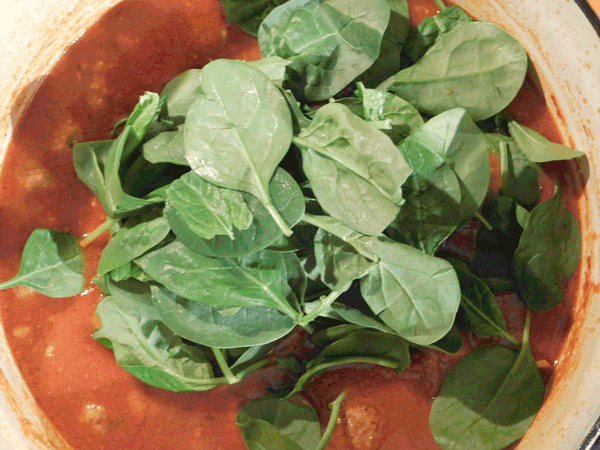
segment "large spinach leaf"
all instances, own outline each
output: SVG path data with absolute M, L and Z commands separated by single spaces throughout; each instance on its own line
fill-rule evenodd
M 152 286 L 152 297 L 155 306 L 163 322 L 179 336 L 202 345 L 219 348 L 235 348 L 243 346 L 254 346 L 268 343 L 287 335 L 296 325 L 295 321 L 275 309 L 261 306 L 237 306 L 233 307 L 223 306 L 213 306 L 181 297 L 161 286 Z
M 119 365 L 133 375 L 146 383 L 160 388 L 178 392 L 189 391 L 203 391 L 224 383 L 218 379 L 213 378 L 212 366 L 200 348 L 186 344 L 162 323 L 140 314 L 140 309 L 129 303 L 121 302 L 114 297 L 107 297 L 98 304 L 96 313 L 102 322 L 102 327 L 94 333 L 93 337 L 103 345 L 112 350 Z
M 517 290 L 522 300 L 534 310 L 540 312 L 546 311 L 557 305 L 564 297 L 564 282 L 576 271 L 581 255 L 581 234 L 578 221 L 563 205 L 561 182 L 557 182 L 554 196 L 534 208 L 529 216 L 514 257 L 513 266 L 513 273 Z
M 293 131 L 291 114 L 286 100 L 274 83 L 260 70 L 240 61 L 216 60 L 203 67 L 200 84 L 205 95 L 191 106 L 186 119 L 184 134 L 186 158 L 195 172 L 206 180 L 221 187 L 239 190 L 253 194 L 263 203 L 285 235 L 293 234 L 273 203 L 268 186 L 277 166 L 289 149 Z
M 293 264 L 284 254 L 266 251 L 260 251 L 239 259 L 227 258 L 214 258 L 194 253 L 177 240 L 167 245 L 134 260 L 146 273 L 172 291 L 185 298 L 213 306 L 257 306 L 274 308 L 296 320 L 300 313 L 292 306 L 298 303 L 288 281 L 287 274 L 296 270 Z
M 430 344 L 442 338 L 451 328 L 460 303 L 461 293 L 456 273 L 448 262 L 426 254 L 412 247 L 381 238 L 372 238 L 371 247 L 380 259 L 361 281 L 361 293 L 372 311 L 388 326 L 400 336 L 413 343 L 425 345 Z
M 444 450 L 500 450 L 523 436 L 531 424 L 542 403 L 544 392 L 544 385 L 529 346 L 527 326 L 522 345 L 519 353 L 504 347 L 493 347 L 477 350 L 461 360 L 446 378 L 432 406 L 429 423 L 436 443 Z
M 365 234 L 376 235 L 382 232 L 397 215 L 401 205 L 404 201 L 402 197 L 402 185 L 411 171 L 401 154 L 388 137 L 369 123 L 359 118 L 343 105 L 332 103 L 319 109 L 309 127 L 304 130 L 294 141 L 303 151 L 303 168 L 311 183 L 311 188 L 323 209 L 347 226 Z
M 194 251 L 209 256 L 219 256 L 234 257 L 243 256 L 267 248 L 283 236 L 283 232 L 260 200 L 250 194 L 242 194 L 254 219 L 247 230 L 233 229 L 233 239 L 224 235 L 217 235 L 208 240 L 202 238 L 197 234 L 193 232 L 168 199 L 165 204 L 164 214 L 175 234 L 181 242 Z M 269 185 L 269 189 L 275 206 L 288 225 L 292 227 L 298 223 L 303 216 L 305 208 L 304 197 L 301 189 L 294 179 L 282 169 L 278 167 Z
M 74 296 L 82 292 L 84 279 L 83 275 L 84 269 L 84 259 L 76 237 L 61 231 L 42 229 L 35 229 L 28 239 L 23 250 L 19 272 L 10 280 L 0 283 L 0 289 L 4 289 L 19 286 L 27 286 L 49 297 L 58 298 Z
M 465 108 L 476 121 L 487 119 L 501 111 L 513 100 L 523 83 L 528 63 L 526 51 L 516 39 L 496 25 L 485 22 L 460 22 L 450 31 L 442 36 L 417 63 L 393 76 L 380 85 L 377 89 L 393 91 L 425 113 L 432 116 L 457 107 Z
M 204 239 L 210 239 L 217 235 L 226 235 L 233 239 L 235 237 L 233 233 L 234 228 L 245 230 L 249 228 L 253 221 L 253 217 L 241 193 L 237 191 L 218 187 L 206 181 L 194 172 L 189 172 L 171 184 L 167 192 L 167 197 L 173 207 L 188 226 L 191 231 Z
M 263 57 L 276 56 L 290 60 L 289 66 L 302 81 L 303 96 L 310 100 L 324 100 L 336 94 L 374 63 L 379 56 L 382 38 L 390 18 L 390 7 L 387 0 L 361 0 L 350 2 L 343 0 L 292 0 L 273 10 L 262 23 L 258 35 L 259 43 Z

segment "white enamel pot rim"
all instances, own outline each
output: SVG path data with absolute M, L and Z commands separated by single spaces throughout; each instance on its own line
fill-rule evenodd
M 550 107 L 565 141 L 588 154 L 591 176 L 579 201 L 582 222 L 583 240 L 582 274 L 573 290 L 575 299 L 574 325 L 559 361 L 559 374 L 552 390 L 534 424 L 519 446 L 519 450 L 574 450 L 579 448 L 600 413 L 600 326 L 600 291 L 597 287 L 600 282 L 600 218 L 597 213 L 600 196 L 600 55 L 600 37 L 578 4 L 584 0 L 456 0 L 459 4 L 479 18 L 490 19 L 507 29 L 526 46 L 539 77 Z M 0 137 L 0 162 L 10 139 L 12 126 L 34 89 L 25 89 L 46 74 L 68 45 L 76 40 L 94 21 L 119 0 L 4 0 L 0 24 Z M 23 382 L 6 345 L 4 334 L 0 328 L 0 449 L 64 449 L 69 448 L 37 408 Z

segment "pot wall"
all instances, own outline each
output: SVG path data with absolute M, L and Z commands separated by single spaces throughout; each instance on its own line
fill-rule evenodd
M 528 49 L 550 107 L 565 141 L 588 154 L 591 176 L 578 200 L 583 228 L 583 252 L 581 272 L 569 285 L 569 291 L 575 299 L 574 325 L 559 362 L 553 389 L 534 424 L 518 448 L 522 450 L 546 449 L 576 450 L 600 413 L 600 386 L 596 381 L 600 376 L 600 267 L 600 218 L 597 211 L 600 198 L 600 87 L 600 38 L 574 0 L 455 0 L 478 18 L 491 19 L 515 35 Z M 10 138 L 12 127 L 35 90 L 37 81 L 46 73 L 68 45 L 74 41 L 104 12 L 119 0 L 4 0 L 4 9 L 0 19 L 0 58 L 3 62 L 0 79 L 0 165 Z M 15 366 L 0 328 L 0 449 L 64 449 L 69 448 L 36 407 Z M 600 0 L 594 0 L 591 5 L 600 13 Z

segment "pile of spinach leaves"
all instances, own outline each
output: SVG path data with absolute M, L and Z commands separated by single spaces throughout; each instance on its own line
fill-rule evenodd
M 101 201 L 107 216 L 106 223 L 81 242 L 83 246 L 109 229 L 112 237 L 101 256 L 95 282 L 106 295 L 96 309 L 102 325 L 93 338 L 113 351 L 121 367 L 150 385 L 174 391 L 199 391 L 239 382 L 244 376 L 269 364 L 288 367 L 296 380 L 276 397 L 247 404 L 239 413 L 237 421 L 249 448 L 322 449 L 328 443 L 344 394 L 334 402 L 332 418 L 323 437 L 313 408 L 298 394 L 306 383 L 325 369 L 349 363 L 376 364 L 401 372 L 410 364 L 411 353 L 427 347 L 455 354 L 463 344 L 460 329 L 481 335 L 501 337 L 506 344 L 478 350 L 462 360 L 446 380 L 431 412 L 431 430 L 442 449 L 500 449 L 523 435 L 541 404 L 544 388 L 529 346 L 529 315 L 522 343 L 509 334 L 493 291 L 514 288 L 531 309 L 544 312 L 562 300 L 564 281 L 574 273 L 580 258 L 581 239 L 577 220 L 564 208 L 560 183 L 551 199 L 538 204 L 540 163 L 582 157 L 582 153 L 552 142 L 513 120 L 505 110 L 522 86 L 528 65 L 526 52 L 517 40 L 492 23 L 474 21 L 459 7 L 440 7 L 441 13 L 410 29 L 407 0 L 336 0 L 246 1 L 222 0 L 228 18 L 257 36 L 264 59 L 252 62 L 218 60 L 175 77 L 160 94 L 145 92 L 116 139 L 76 144 L 73 161 L 79 177 Z M 57 231 L 36 230 L 25 247 L 19 274 L 0 288 L 25 285 L 52 297 L 72 296 L 82 290 L 83 260 L 76 238 Z M 444 244 L 457 228 L 473 219 L 482 222 L 479 251 L 470 262 L 446 252 Z M 299 326 L 308 331 L 316 350 L 308 362 L 278 358 L 271 351 L 277 342 Z M 501 197 L 487 199 L 491 151 L 501 160 L 502 182 Z

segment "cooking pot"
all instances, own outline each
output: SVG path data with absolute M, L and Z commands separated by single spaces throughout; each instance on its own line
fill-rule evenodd
M 600 14 L 600 0 L 591 0 L 589 5 L 583 0 L 455 0 L 459 4 L 477 18 L 493 21 L 506 29 L 522 42 L 528 51 L 547 103 L 565 143 L 587 153 L 590 176 L 576 202 L 582 225 L 583 253 L 579 272 L 569 285 L 569 293 L 573 302 L 573 324 L 558 361 L 554 380 L 543 407 L 527 434 L 518 446 L 518 450 L 572 450 L 583 448 L 590 439 L 589 434 L 600 414 L 600 261 L 600 57 L 600 22 L 594 12 Z M 35 91 L 37 85 L 69 45 L 119 0 L 4 0 L 0 23 L 0 138 L 0 165 L 8 145 L 13 127 Z M 13 360 L 2 329 L 0 331 L 0 449 L 61 449 L 70 448 L 36 405 Z

